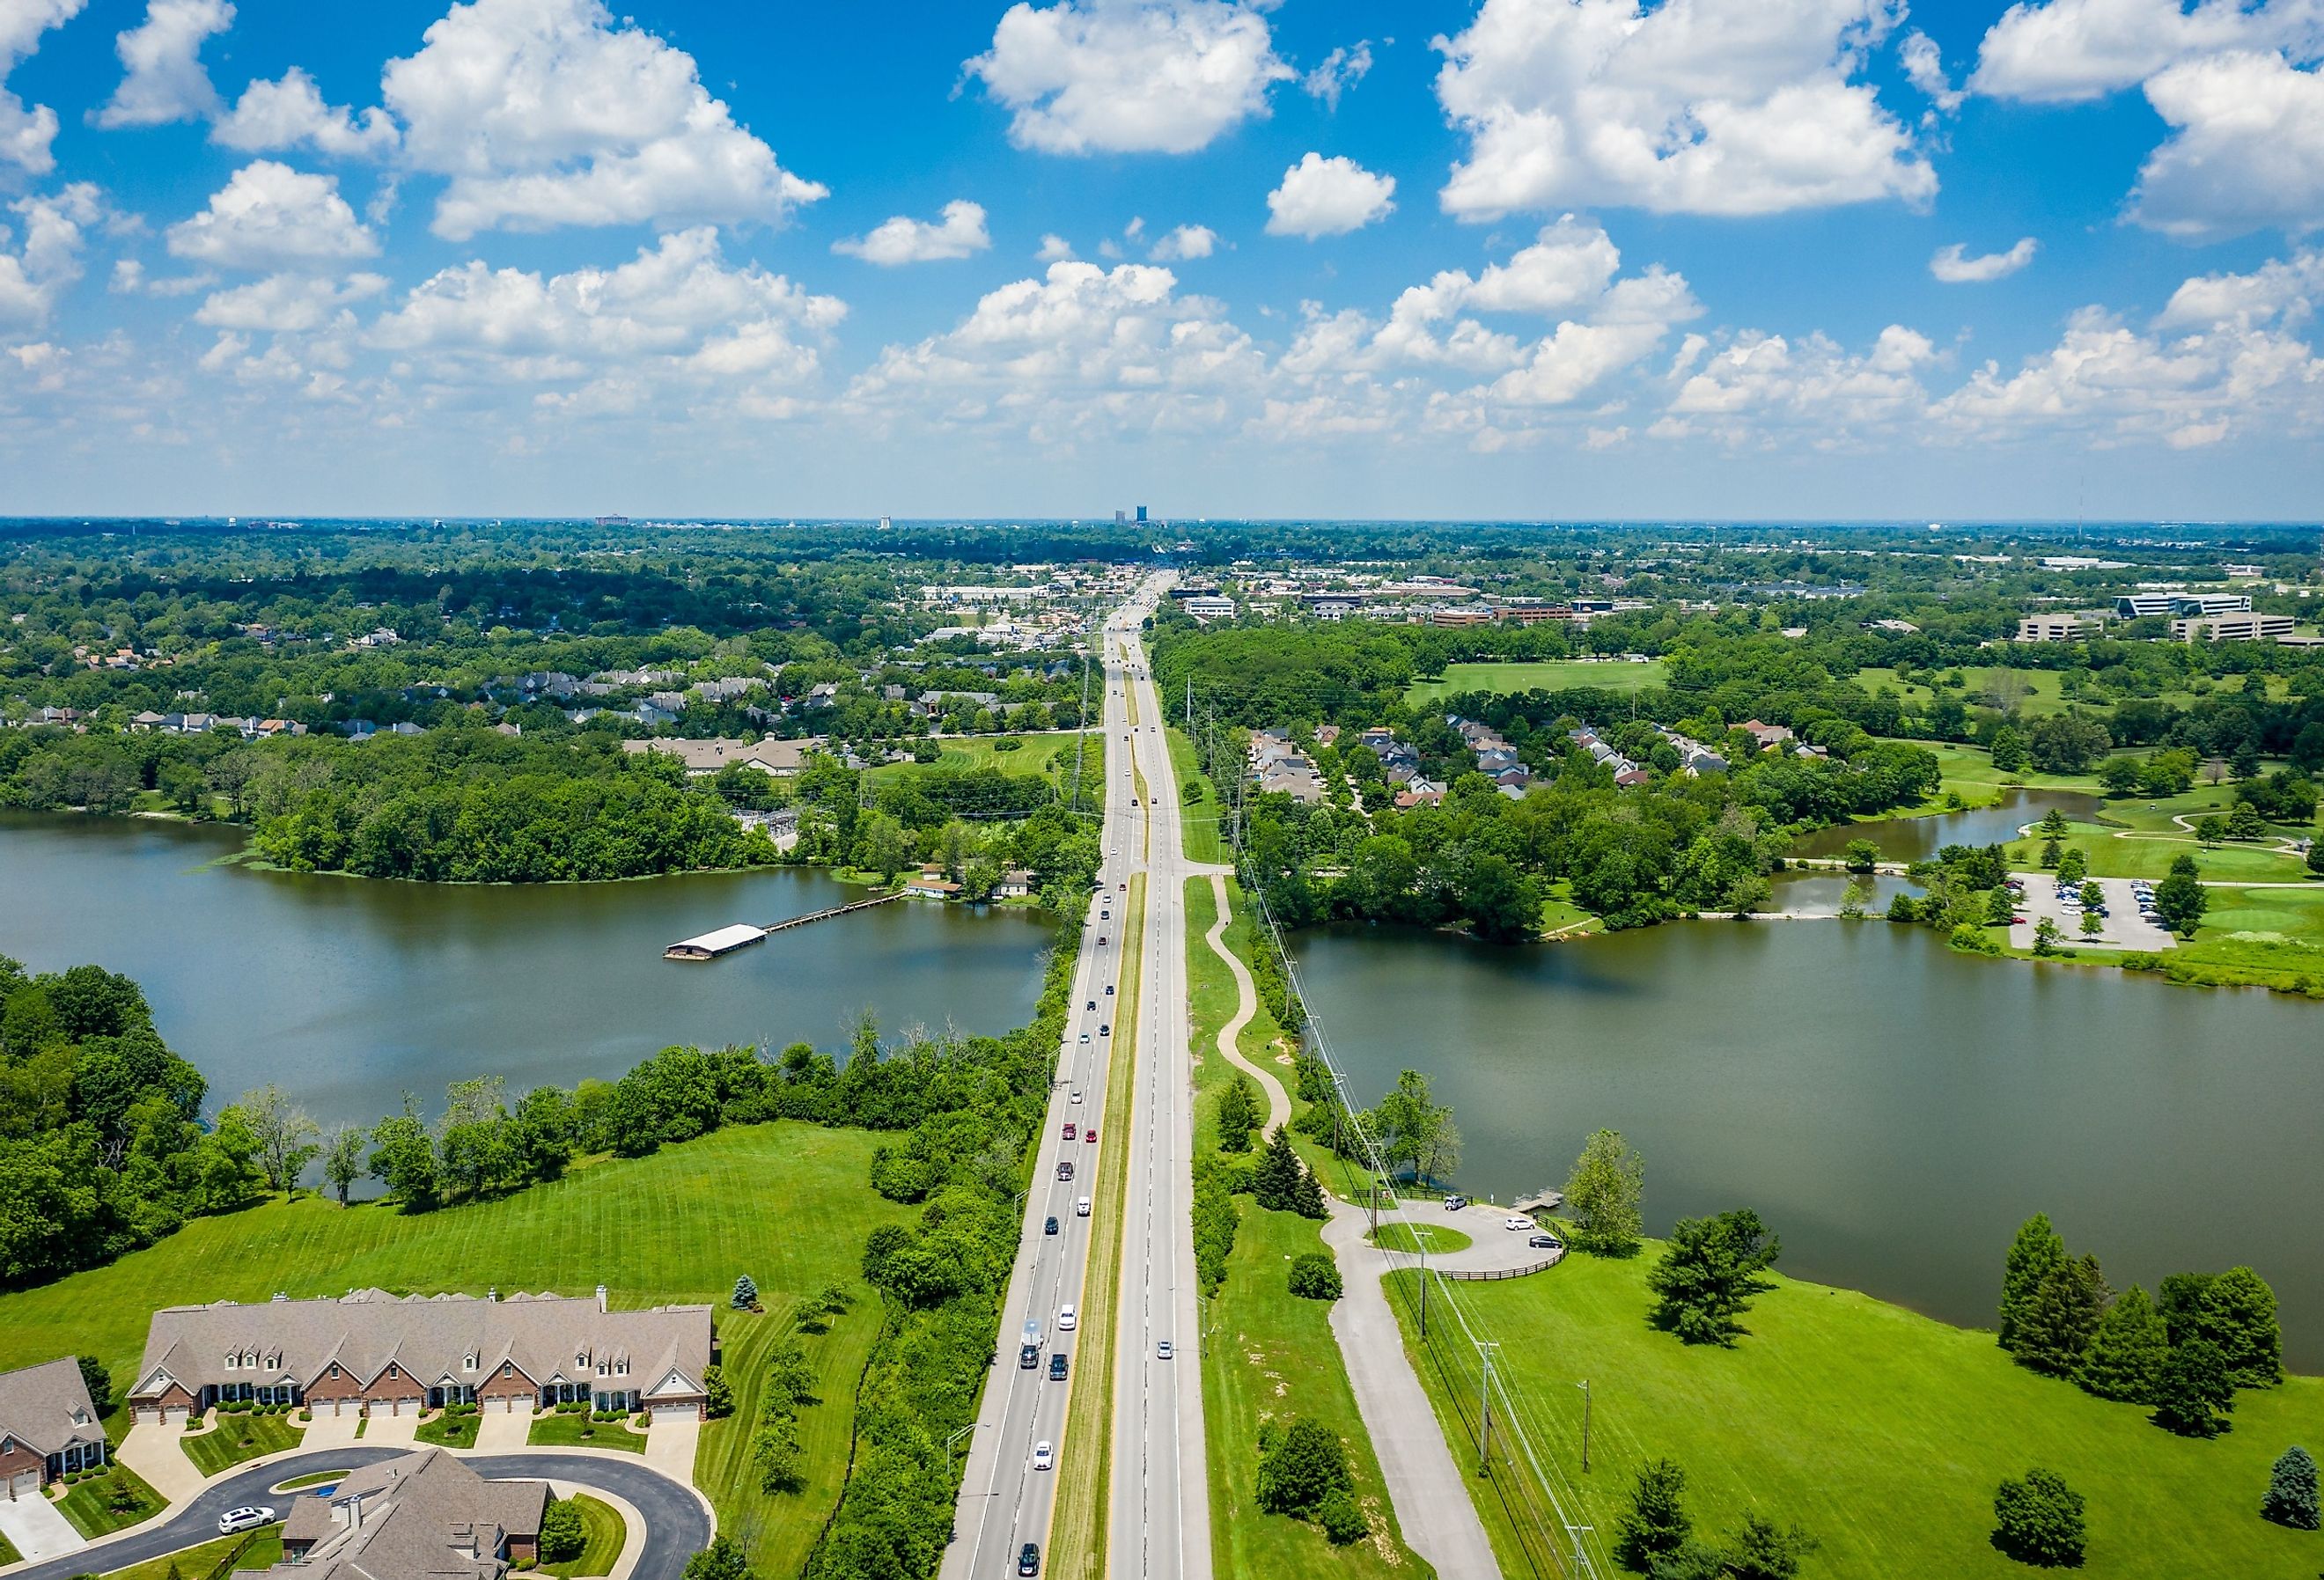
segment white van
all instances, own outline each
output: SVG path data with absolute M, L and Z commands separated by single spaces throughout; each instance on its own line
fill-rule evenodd
M 1089 1197 L 1084 1196 L 1078 1198 L 1075 1208 L 1076 1215 L 1086 1217 L 1092 1215 L 1092 1201 Z

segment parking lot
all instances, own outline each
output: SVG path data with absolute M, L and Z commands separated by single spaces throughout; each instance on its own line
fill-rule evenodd
M 2012 947 L 2032 949 L 2037 925 L 2045 917 L 2058 923 L 2061 947 L 2148 951 L 2175 948 L 2177 938 L 2159 923 L 2147 921 L 2140 914 L 2131 880 L 2116 878 L 2097 879 L 2105 897 L 2107 910 L 2101 932 L 2093 938 L 2081 934 L 2081 911 L 2061 903 L 2052 874 L 2046 873 L 2022 873 L 2012 874 L 2024 882 L 2024 892 L 2015 913 L 2025 919 L 2011 928 Z

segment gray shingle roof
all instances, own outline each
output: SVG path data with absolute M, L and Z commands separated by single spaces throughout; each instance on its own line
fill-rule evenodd
M 65 1357 L 0 1374 L 0 1442 L 12 1437 L 43 1456 L 59 1453 L 74 1443 L 103 1442 L 104 1432 L 75 1358 Z
M 498 1555 L 510 1538 L 537 1538 L 549 1495 L 548 1483 L 539 1481 L 489 1482 L 441 1449 L 431 1448 L 350 1474 L 327 1497 L 304 1496 L 293 1501 L 282 1537 L 287 1547 L 305 1549 L 300 1562 L 278 1565 L 267 1574 L 296 1574 L 312 1580 L 427 1580 L 438 1576 L 493 1580 L 503 1572 Z

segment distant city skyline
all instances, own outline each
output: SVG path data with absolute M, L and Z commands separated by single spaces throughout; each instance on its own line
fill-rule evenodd
M 323 13 L 283 0 L 0 0 L 0 512 L 41 515 L 851 517 L 1109 520 L 1117 507 L 1192 520 L 2301 521 L 2324 494 L 2324 365 L 2314 342 L 2324 276 L 2324 32 L 2303 1 L 2045 0 L 1897 5 L 1880 0 L 1054 0 L 779 10 L 677 0 L 394 0 Z

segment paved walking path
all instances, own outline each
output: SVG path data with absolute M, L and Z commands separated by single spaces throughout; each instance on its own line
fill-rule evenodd
M 1397 1261 L 1364 1239 L 1370 1222 L 1363 1210 L 1329 1197 L 1333 1215 L 1321 1233 L 1343 1271 L 1345 1292 L 1332 1307 L 1330 1321 L 1365 1429 L 1380 1463 L 1383 1478 L 1405 1543 L 1448 1579 L 1498 1576 L 1499 1571 L 1484 1529 L 1421 1383 L 1406 1354 L 1400 1330 L 1379 1280 Z M 1218 919 L 1205 940 L 1227 962 L 1238 985 L 1239 1008 L 1218 1035 L 1221 1055 L 1258 1080 L 1269 1097 L 1269 1128 L 1289 1121 L 1290 1101 L 1278 1078 L 1243 1058 L 1234 1039 L 1257 1012 L 1256 986 L 1247 968 L 1222 943 L 1231 919 L 1223 877 L 1213 874 Z M 1507 1247 L 1479 1234 L 1469 1255 L 1489 1258 L 1506 1254 Z M 1442 1223 L 1450 1215 L 1436 1208 L 1434 1220 L 1406 1207 L 1384 1216 Z M 1478 1213 L 1459 1224 L 1464 1232 L 1485 1216 Z

